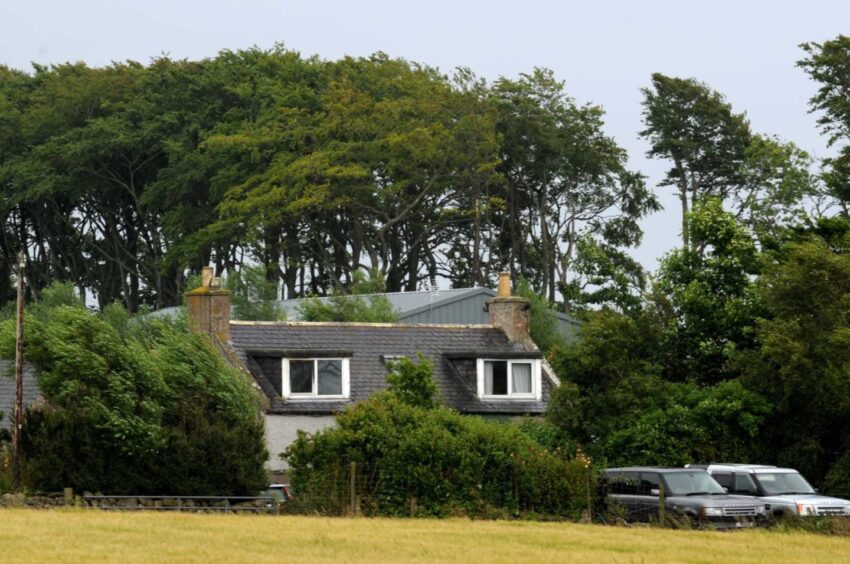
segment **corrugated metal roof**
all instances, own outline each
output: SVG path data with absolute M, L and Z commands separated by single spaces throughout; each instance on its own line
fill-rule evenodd
M 368 294 L 357 296 L 367 298 L 374 296 L 385 296 L 402 319 L 405 317 L 422 309 L 427 309 L 436 305 L 460 299 L 483 292 L 491 295 L 495 295 L 491 290 L 484 288 L 462 288 L 458 289 L 427 291 L 396 292 L 377 294 Z M 287 319 L 296 319 L 300 318 L 299 307 L 305 302 L 318 300 L 325 303 L 331 298 L 325 297 L 317 298 L 306 298 L 278 301 L 279 305 L 286 311 Z

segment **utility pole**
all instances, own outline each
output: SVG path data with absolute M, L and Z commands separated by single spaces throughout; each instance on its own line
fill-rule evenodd
M 15 365 L 15 403 L 13 427 L 13 479 L 16 486 L 20 485 L 21 463 L 21 445 L 24 414 L 23 409 L 23 376 L 24 354 L 24 281 L 25 255 L 21 251 L 18 255 L 17 298 L 16 354 Z

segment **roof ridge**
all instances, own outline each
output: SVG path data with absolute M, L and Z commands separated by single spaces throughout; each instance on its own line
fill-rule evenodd
M 413 324 L 397 323 L 375 322 L 322 322 L 300 321 L 255 321 L 231 320 L 229 325 L 246 326 L 282 326 L 305 327 L 357 327 L 410 329 L 411 330 L 433 328 L 460 329 L 499 329 L 494 324 Z
M 484 289 L 489 289 L 482 286 L 473 286 L 473 287 L 427 290 L 399 291 L 393 292 L 379 292 L 363 294 L 341 294 L 321 296 L 313 296 L 275 300 L 277 303 L 286 302 L 296 302 L 308 300 L 323 299 L 327 299 L 335 297 L 359 297 L 382 296 L 408 295 L 417 294 L 430 294 L 453 293 Z

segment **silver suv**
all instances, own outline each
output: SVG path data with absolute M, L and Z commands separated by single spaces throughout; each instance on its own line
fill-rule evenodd
M 730 493 L 757 497 L 765 504 L 768 515 L 839 516 L 850 515 L 850 501 L 818 494 L 806 480 L 794 469 L 763 465 L 731 464 L 714 463 L 707 465 L 688 465 L 687 468 L 703 468 Z

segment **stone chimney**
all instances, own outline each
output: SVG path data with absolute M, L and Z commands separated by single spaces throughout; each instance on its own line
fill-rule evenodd
M 205 266 L 202 270 L 202 285 L 186 293 L 187 313 L 190 332 L 214 336 L 224 343 L 229 341 L 230 308 L 230 292 L 221 288 L 220 278 L 214 276 L 214 268 Z
M 530 336 L 530 312 L 531 300 L 525 298 L 512 296 L 510 274 L 502 271 L 499 275 L 499 280 L 497 296 L 486 301 L 490 323 L 501 328 L 511 342 L 519 343 L 529 349 L 535 348 Z

